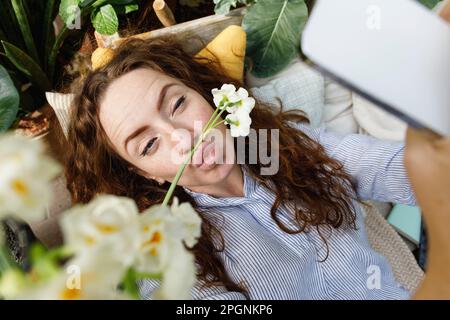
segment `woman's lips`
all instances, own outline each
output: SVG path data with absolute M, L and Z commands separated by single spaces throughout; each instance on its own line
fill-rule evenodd
M 192 160 L 192 164 L 197 168 L 206 169 L 208 169 L 216 165 L 215 160 L 215 153 L 214 142 L 204 141 L 197 149 L 193 156 Z

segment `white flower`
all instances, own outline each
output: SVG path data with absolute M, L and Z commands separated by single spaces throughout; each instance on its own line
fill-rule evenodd
M 182 241 L 183 228 L 181 223 L 176 221 L 175 217 L 171 214 L 170 209 L 166 206 L 156 205 L 148 209 L 141 214 L 139 218 L 140 224 L 140 242 L 139 252 L 135 266 L 138 271 L 146 273 L 160 274 L 167 266 L 171 257 L 172 247 Z
M 29 287 L 29 283 L 25 275 L 20 271 L 16 269 L 9 269 L 1 275 L 0 280 L 0 298 L 5 299 L 11 299 L 15 297 L 28 287 Z
M 233 137 L 246 136 L 248 135 L 250 131 L 251 119 L 246 109 L 240 108 L 235 111 L 235 112 L 230 114 L 226 117 L 225 121 L 230 124 L 231 136 Z
M 29 222 L 43 219 L 45 215 L 45 209 L 51 199 L 50 182 L 60 171 L 61 167 L 56 161 L 45 155 L 44 146 L 40 140 L 32 140 L 28 138 L 10 133 L 0 135 L 0 219 L 9 215 Z
M 250 113 L 254 107 L 255 105 L 255 99 L 251 97 L 250 98 L 247 90 L 243 88 L 239 88 L 236 93 L 239 97 L 239 99 L 235 104 L 228 106 L 227 105 L 226 111 L 229 113 L 233 113 L 242 108 L 246 110 L 246 112 Z
M 192 207 L 188 202 L 178 205 L 178 198 L 174 197 L 173 204 L 172 203 L 171 210 L 174 216 L 183 226 L 183 239 L 186 245 L 191 249 L 197 243 L 197 239 L 201 237 L 201 225 L 202 221 L 200 217 L 196 211 Z
M 134 262 L 136 253 L 140 244 L 138 212 L 137 206 L 133 200 L 127 198 L 110 195 L 101 195 L 94 198 L 88 205 L 77 205 L 66 211 L 61 220 L 61 225 L 66 245 L 78 252 L 90 250 L 106 243 L 111 244 L 113 249 L 109 254 L 118 256 L 125 265 L 130 265 Z
M 182 242 L 183 240 L 193 246 L 200 235 L 200 228 L 201 220 L 189 204 L 185 203 L 178 206 L 178 199 L 175 202 L 172 206 L 173 210 L 173 214 L 167 206 L 154 206 L 143 212 L 140 217 L 142 237 L 141 253 L 137 256 L 136 270 L 140 272 L 153 274 L 162 275 L 162 283 L 159 289 L 155 291 L 154 298 L 159 299 L 186 299 L 190 297 L 190 291 L 196 279 L 196 273 L 193 255 L 187 251 Z
M 179 243 L 172 247 L 172 254 L 168 265 L 163 272 L 162 285 L 154 292 L 153 297 L 154 299 L 175 300 L 185 300 L 191 298 L 190 291 L 196 280 L 196 273 L 193 255 L 185 250 L 181 243 Z
M 216 88 L 211 91 L 213 95 L 214 104 L 220 109 L 227 106 L 227 104 L 231 103 L 235 103 L 241 100 L 241 97 L 237 94 L 235 85 L 230 84 L 223 84 L 220 90 Z
M 126 270 L 123 264 L 110 253 L 115 248 L 108 243 L 107 245 L 97 247 L 95 250 L 89 252 L 85 251 L 68 262 L 60 272 L 47 281 L 39 283 L 24 290 L 14 297 L 15 299 L 34 300 L 38 299 L 53 300 L 87 300 L 122 299 L 127 297 L 118 291 L 118 286 L 123 278 Z

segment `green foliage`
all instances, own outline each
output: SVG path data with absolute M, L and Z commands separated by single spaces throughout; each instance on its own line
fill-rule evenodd
M 98 33 L 111 35 L 117 32 L 119 24 L 118 16 L 138 10 L 138 0 L 0 0 L 0 64 L 5 67 L 1 69 L 1 82 L 8 85 L 0 88 L 0 132 L 8 129 L 14 122 L 13 117 L 17 117 L 18 112 L 32 111 L 40 107 L 45 100 L 44 92 L 50 90 L 55 86 L 58 53 L 68 51 L 63 45 L 68 37 L 79 32 L 79 40 L 83 35 L 81 31 L 86 29 L 87 24 L 91 21 Z M 56 37 L 54 33 L 53 22 L 58 14 L 66 24 Z M 79 30 L 72 30 L 67 26 L 72 24 L 77 21 L 81 22 Z M 16 87 L 14 99 L 9 86 L 12 82 Z M 15 104 L 17 95 L 20 100 L 20 107 Z M 4 76 L 5 72 L 9 73 L 8 77 Z
M 443 0 L 419 0 L 419 2 L 420 2 L 427 7 L 427 8 L 432 9 L 440 2 Z
M 112 5 L 105 5 L 93 11 L 91 16 L 91 20 L 96 31 L 101 34 L 110 35 L 114 34 L 118 30 L 119 22 L 115 9 Z
M 245 5 L 249 5 L 257 2 L 257 0 L 214 0 L 215 8 L 214 10 L 216 14 L 227 14 L 231 9 L 232 8 L 236 8 L 237 5 L 241 4 Z
M 90 15 L 90 17 L 92 24 L 98 33 L 106 35 L 112 35 L 118 31 L 119 24 L 118 15 L 125 14 L 138 10 L 139 6 L 138 7 L 139 0 L 61 0 L 61 4 L 59 8 L 59 13 L 63 21 L 69 26 L 76 19 L 78 14 L 82 18 Z
M 8 73 L 4 67 L 0 65 L 0 132 L 6 131 L 11 125 L 14 121 L 18 111 L 19 107 L 19 95 Z
M 251 71 L 255 76 L 262 77 L 269 77 L 279 72 L 288 65 L 293 59 L 299 55 L 300 47 L 300 38 L 308 17 L 308 9 L 304 0 L 259 0 L 248 8 L 243 20 L 242 25 L 247 34 L 247 50 L 246 55 L 252 62 L 253 66 Z

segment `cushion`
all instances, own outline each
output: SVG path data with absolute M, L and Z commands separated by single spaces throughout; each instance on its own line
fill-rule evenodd
M 353 93 L 354 110 L 353 111 L 356 119 L 363 130 L 369 134 L 377 138 L 386 140 L 403 141 L 406 135 L 407 124 L 403 121 L 387 112 L 365 99 Z
M 237 80 L 243 82 L 244 61 L 246 48 L 246 34 L 241 26 L 231 25 L 226 28 L 220 33 L 204 48 L 194 56 L 201 58 L 206 58 L 218 62 L 226 74 L 232 78 Z M 114 49 L 99 47 L 93 52 L 91 57 L 92 67 L 94 70 L 107 64 L 114 56 Z
M 250 89 L 252 95 L 259 100 L 271 105 L 278 107 L 282 107 L 284 111 L 295 109 L 302 110 L 308 118 L 312 127 L 317 127 L 321 125 L 323 119 L 324 101 L 324 79 L 321 74 L 299 59 L 295 59 L 288 67 L 278 74 L 269 78 L 256 78 L 251 75 L 247 75 L 247 85 L 253 88 Z M 254 87 L 255 84 L 261 84 L 257 87 Z
M 218 36 L 217 36 L 203 49 L 195 56 L 198 57 L 208 58 L 213 60 L 217 59 L 226 74 L 232 78 L 243 82 L 244 63 L 246 48 L 246 34 L 242 27 L 234 25 L 232 25 L 224 29 Z

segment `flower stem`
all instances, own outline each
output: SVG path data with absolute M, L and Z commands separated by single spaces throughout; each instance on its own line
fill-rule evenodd
M 193 155 L 197 149 L 203 141 L 204 136 L 210 131 L 208 129 L 201 134 L 200 138 L 192 150 L 190 151 L 189 156 L 180 167 L 169 188 L 168 192 L 167 192 L 163 201 L 163 205 L 167 206 L 169 201 L 178 182 L 187 164 L 192 158 Z
M 190 152 L 188 157 L 180 167 L 177 172 L 164 198 L 162 205 L 167 206 L 182 174 L 187 164 L 192 158 L 195 152 L 200 145 L 203 141 L 204 137 L 208 134 L 211 129 L 215 128 L 215 126 L 225 121 L 223 119 L 220 123 L 216 123 L 224 111 L 225 111 L 226 107 L 220 108 L 220 112 L 218 112 L 219 108 L 216 108 L 211 117 L 208 121 L 204 128 L 200 137 L 194 147 Z

